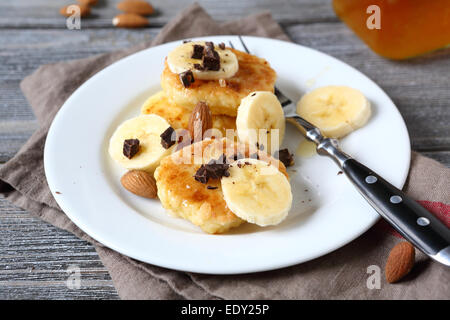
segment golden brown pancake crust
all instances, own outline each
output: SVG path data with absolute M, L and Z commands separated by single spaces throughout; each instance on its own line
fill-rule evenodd
M 191 112 L 191 110 L 182 106 L 170 102 L 162 90 L 148 98 L 141 108 L 141 114 L 156 114 L 166 119 L 174 129 L 187 129 Z M 220 130 L 224 137 L 226 134 L 226 129 L 236 129 L 236 118 L 224 115 L 212 115 L 212 127 Z
M 179 75 L 171 72 L 166 61 L 164 70 L 161 76 L 161 85 L 170 101 L 176 104 L 181 105 L 192 110 L 199 101 L 203 101 L 207 103 L 211 110 L 212 114 L 220 114 L 232 116 L 236 116 L 238 107 L 242 98 L 246 97 L 250 93 L 254 91 L 269 91 L 273 92 L 276 78 L 276 74 L 267 61 L 261 58 L 234 49 L 230 49 L 236 54 L 239 64 L 239 70 L 232 78 L 225 79 L 226 85 L 221 87 L 218 80 L 203 80 L 197 79 L 186 89 L 180 81 Z
M 220 140 L 204 140 L 189 146 L 163 159 L 155 172 L 155 177 L 158 189 L 158 196 L 164 208 L 174 214 L 190 221 L 208 233 L 223 233 L 234 227 L 238 226 L 244 222 L 230 211 L 223 197 L 220 180 L 210 179 L 207 184 L 202 184 L 193 178 L 201 163 L 206 163 L 222 154 L 231 157 L 238 151 L 246 157 L 257 152 L 261 160 L 267 161 L 279 166 L 280 171 L 287 176 L 286 169 L 282 163 L 272 158 L 265 153 L 239 143 L 234 143 L 224 138 Z M 192 155 L 196 149 L 202 151 L 203 156 L 198 157 L 195 164 Z

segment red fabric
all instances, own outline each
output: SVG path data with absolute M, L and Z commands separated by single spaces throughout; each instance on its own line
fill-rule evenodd
M 440 202 L 424 201 L 418 201 L 422 206 L 433 214 L 449 228 L 450 228 L 450 205 L 445 204 Z M 383 232 L 388 232 L 396 237 L 403 238 L 399 233 L 395 230 L 384 220 L 380 220 L 375 227 L 379 230 Z

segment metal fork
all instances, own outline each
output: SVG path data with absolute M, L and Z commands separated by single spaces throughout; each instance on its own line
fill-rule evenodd
M 282 105 L 286 119 L 300 128 L 307 139 L 316 143 L 318 153 L 331 158 L 342 170 L 357 189 L 375 210 L 404 237 L 422 251 L 433 259 L 445 265 L 450 267 L 450 231 L 442 222 L 411 198 L 388 182 L 379 175 L 342 151 L 339 147 L 338 140 L 324 137 L 319 129 L 298 115 L 294 103 L 275 87 L 274 92 Z M 250 53 L 240 34 L 239 39 L 245 51 Z M 234 48 L 230 40 L 229 45 Z
M 276 95 L 282 106 L 283 107 L 287 106 L 291 104 L 293 105 L 293 102 L 287 97 L 275 86 L 274 90 L 274 94 Z M 250 53 L 241 36 L 239 35 L 238 37 L 246 53 L 250 54 Z M 231 41 L 229 41 L 230 47 L 234 49 L 234 47 Z

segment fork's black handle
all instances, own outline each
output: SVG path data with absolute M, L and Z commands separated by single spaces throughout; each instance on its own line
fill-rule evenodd
M 393 226 L 398 232 L 414 245 L 425 253 L 450 267 L 450 230 L 438 219 L 415 201 L 409 197 L 403 192 L 392 185 L 372 170 L 363 165 L 354 159 L 350 158 L 342 162 L 342 168 L 348 177 L 370 204 L 375 208 L 377 212 Z

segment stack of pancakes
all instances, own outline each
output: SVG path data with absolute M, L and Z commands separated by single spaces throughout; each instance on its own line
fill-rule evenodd
M 213 116 L 213 127 L 220 130 L 224 135 L 226 129 L 236 129 L 235 120 L 241 100 L 253 91 L 274 91 L 274 85 L 276 78 L 276 74 L 267 61 L 261 58 L 234 49 L 226 48 L 233 51 L 237 58 L 239 63 L 239 69 L 233 77 L 227 79 L 217 80 L 204 80 L 196 79 L 189 87 L 185 88 L 181 82 L 178 74 L 171 72 L 166 61 L 164 69 L 161 76 L 161 85 L 163 90 L 150 97 L 143 105 L 141 111 L 142 114 L 156 114 L 165 118 L 174 129 L 187 129 L 190 116 L 193 109 L 199 101 L 206 102 L 210 109 Z
M 257 57 L 231 48 L 239 61 L 239 68 L 236 74 L 231 78 L 218 80 L 203 80 L 197 79 L 188 87 L 184 87 L 180 80 L 179 75 L 172 72 L 165 60 L 165 67 L 161 76 L 161 85 L 163 90 L 150 97 L 144 104 L 141 110 L 142 114 L 156 114 L 166 119 L 174 129 L 187 129 L 192 110 L 200 102 L 206 102 L 212 114 L 212 126 L 225 134 L 225 129 L 236 129 L 236 116 L 241 100 L 254 91 L 274 91 L 274 85 L 276 78 L 276 74 L 266 60 Z M 220 180 L 212 180 L 206 185 L 195 180 L 194 176 L 201 164 L 193 161 L 185 163 L 178 160 L 185 154 L 191 154 L 197 144 L 203 151 L 209 148 L 217 156 L 223 154 L 232 157 L 234 151 L 227 150 L 225 139 L 202 140 L 193 145 L 188 146 L 163 159 L 155 172 L 159 198 L 164 208 L 174 215 L 189 220 L 207 233 L 222 233 L 243 223 L 226 205 L 221 188 Z M 251 152 L 259 152 L 261 158 L 269 161 L 278 161 L 256 149 Z M 244 147 L 238 142 L 233 142 L 232 148 Z M 249 157 L 249 152 L 247 147 L 242 156 Z M 204 158 L 202 163 L 206 163 L 215 157 Z M 283 165 L 279 163 L 280 170 L 286 171 Z

